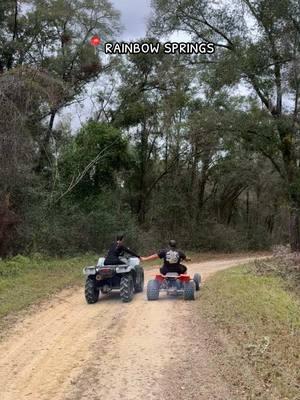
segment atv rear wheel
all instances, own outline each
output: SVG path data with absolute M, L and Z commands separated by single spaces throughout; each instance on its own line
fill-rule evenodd
M 195 284 L 193 280 L 184 283 L 184 292 L 183 294 L 184 300 L 195 300 Z
M 89 304 L 93 304 L 97 302 L 99 297 L 99 290 L 97 287 L 96 282 L 94 279 L 88 278 L 86 279 L 85 288 L 85 298 L 87 303 Z
M 143 292 L 144 288 L 144 271 L 142 271 L 141 274 L 140 281 L 138 282 L 136 282 L 135 287 L 135 291 L 136 293 Z
M 133 299 L 134 291 L 134 283 L 132 275 L 128 274 L 121 276 L 120 285 L 120 296 L 123 302 L 129 302 Z
M 200 289 L 201 279 L 201 275 L 199 273 L 195 273 L 195 276 L 194 274 L 193 280 L 195 284 L 196 291 L 199 291 Z
M 153 300 L 157 300 L 159 297 L 159 283 L 155 280 L 149 280 L 147 286 L 147 299 L 151 301 Z

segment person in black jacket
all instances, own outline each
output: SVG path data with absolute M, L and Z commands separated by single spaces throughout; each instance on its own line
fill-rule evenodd
M 141 261 L 148 261 L 158 259 L 158 258 L 163 259 L 163 265 L 160 269 L 161 275 L 165 275 L 169 272 L 175 272 L 179 274 L 185 274 L 187 271 L 187 267 L 180 263 L 184 260 L 191 261 L 191 259 L 187 257 L 183 252 L 177 249 L 177 245 L 175 240 L 169 240 L 169 248 L 163 249 L 152 255 L 147 257 L 141 257 Z
M 124 262 L 120 260 L 120 257 L 124 256 L 125 254 L 126 253 L 131 255 L 132 256 L 140 258 L 140 256 L 135 253 L 135 252 L 124 246 L 123 242 L 124 236 L 125 235 L 118 235 L 115 242 L 113 242 L 108 251 L 108 253 L 105 259 L 104 264 L 105 265 L 112 265 L 125 264 Z

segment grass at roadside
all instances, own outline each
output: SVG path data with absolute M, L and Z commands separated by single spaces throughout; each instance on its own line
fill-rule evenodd
M 96 258 L 93 254 L 74 258 L 64 259 L 47 259 L 37 255 L 30 258 L 22 256 L 17 256 L 9 260 L 0 262 L 0 328 L 3 323 L 3 318 L 10 314 L 21 310 L 26 307 L 46 298 L 51 295 L 64 288 L 78 284 L 83 282 L 82 268 L 86 265 L 93 265 Z
M 208 280 L 202 291 L 200 305 L 200 311 L 204 317 L 212 323 L 224 340 L 224 354 L 226 359 L 223 370 L 224 375 L 240 387 L 240 398 L 255 399 L 291 399 L 295 400 L 300 398 L 300 299 L 287 290 L 284 280 L 277 276 L 257 276 L 252 267 L 248 265 L 220 272 Z

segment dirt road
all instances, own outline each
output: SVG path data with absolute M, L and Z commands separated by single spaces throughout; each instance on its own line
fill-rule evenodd
M 226 383 L 221 380 L 215 367 L 211 363 L 206 343 L 210 336 L 195 323 L 193 316 L 197 302 L 185 302 L 181 299 L 166 298 L 164 294 L 158 302 L 147 302 L 144 293 L 136 295 L 131 304 L 122 304 L 117 294 L 104 297 L 95 305 L 87 305 L 84 300 L 82 288 L 75 290 L 65 290 L 53 298 L 50 302 L 39 307 L 11 330 L 9 336 L 0 343 L 0 400 L 77 400 L 81 399 L 98 400 L 177 399 L 218 399 L 222 400 L 231 399 Z M 189 265 L 189 273 L 200 271 L 204 280 L 213 272 L 250 260 L 243 258 L 212 261 Z M 154 269 L 147 269 L 146 274 L 146 281 L 155 273 Z

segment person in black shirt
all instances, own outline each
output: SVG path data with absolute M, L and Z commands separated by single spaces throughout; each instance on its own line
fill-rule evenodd
M 140 258 L 140 256 L 135 253 L 135 252 L 124 246 L 123 241 L 124 236 L 122 235 L 118 235 L 115 242 L 110 246 L 109 250 L 104 262 L 104 265 L 112 265 L 125 264 L 124 262 L 120 260 L 120 257 L 124 256 L 125 253 L 132 255 L 132 256 Z
M 190 258 L 187 258 L 185 254 L 181 251 L 177 249 L 177 245 L 175 240 L 170 240 L 168 249 L 164 249 L 159 251 L 159 252 L 148 257 L 141 257 L 141 260 L 144 261 L 154 260 L 159 258 L 164 260 L 163 266 L 160 269 L 161 275 L 165 275 L 169 272 L 175 272 L 179 274 L 185 274 L 188 268 L 180 263 L 184 260 L 190 261 Z

